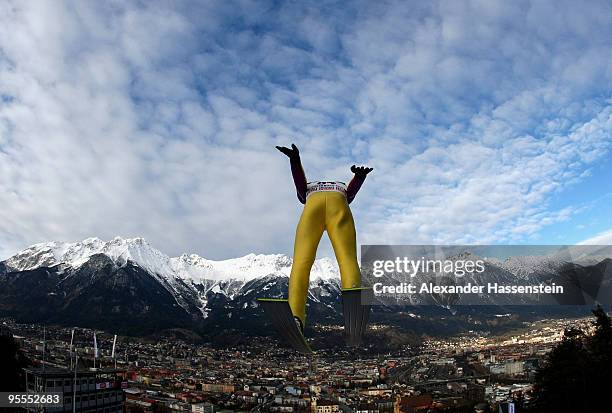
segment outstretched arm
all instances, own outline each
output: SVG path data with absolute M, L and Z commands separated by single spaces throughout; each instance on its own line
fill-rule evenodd
M 298 148 L 292 143 L 291 148 L 276 146 L 277 149 L 289 157 L 290 161 L 291 170 L 294 182 L 296 189 L 298 200 L 303 204 L 305 204 L 306 200 L 307 183 L 304 171 L 302 166 Z
M 374 168 L 362 167 L 356 167 L 354 164 L 351 168 L 351 172 L 354 172 L 354 177 L 350 182 L 347 188 L 347 200 L 349 204 L 352 202 L 362 185 L 366 178 L 367 174 L 371 172 Z

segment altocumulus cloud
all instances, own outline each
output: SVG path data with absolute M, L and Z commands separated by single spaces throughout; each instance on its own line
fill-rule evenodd
M 196 252 L 213 259 L 252 252 L 290 252 L 298 209 L 286 160 L 272 147 L 293 142 L 300 146 L 308 178 L 349 180 L 352 162 L 376 167 L 355 203 L 360 242 L 520 242 L 574 213 L 573 206 L 557 211 L 549 206 L 550 197 L 577 183 L 610 151 L 612 122 L 610 40 L 612 36 L 612 12 L 608 1 L 577 1 L 315 2 L 35 2 L 5 1 L 0 6 L 0 256 L 6 256 L 31 243 L 52 240 L 74 241 L 87 237 L 142 236 L 167 253 Z

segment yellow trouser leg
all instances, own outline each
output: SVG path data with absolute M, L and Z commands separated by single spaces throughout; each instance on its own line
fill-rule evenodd
M 305 325 L 306 307 L 306 303 L 309 285 L 309 279 L 310 271 L 316 256 L 316 251 L 325 227 L 325 193 L 314 193 L 308 197 L 296 230 L 293 259 L 293 263 L 289 282 L 288 301 L 293 314 L 301 319 L 303 325 Z
M 351 212 L 346 199 L 342 194 L 336 193 L 327 193 L 326 220 L 326 228 L 332 244 L 337 261 L 339 266 L 341 278 L 341 285 L 343 289 L 361 287 L 361 277 L 357 259 L 356 244 L 356 234 L 354 222 Z

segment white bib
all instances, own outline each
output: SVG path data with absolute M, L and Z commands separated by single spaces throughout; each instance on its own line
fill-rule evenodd
M 346 196 L 347 189 L 347 185 L 345 183 L 337 181 L 318 181 L 307 183 L 307 188 L 306 195 L 307 199 L 309 195 L 316 192 L 339 192 Z

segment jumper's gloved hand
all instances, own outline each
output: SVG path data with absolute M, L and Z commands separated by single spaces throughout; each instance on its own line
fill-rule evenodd
M 365 178 L 367 174 L 371 172 L 374 168 L 364 167 L 357 167 L 356 165 L 352 165 L 351 168 L 351 172 L 353 172 L 356 176 L 361 178 Z
M 276 146 L 277 149 L 284 154 L 290 158 L 290 160 L 299 159 L 299 151 L 297 147 L 293 144 L 292 143 L 291 148 L 289 148 L 280 146 Z
M 349 204 L 352 202 L 356 195 L 366 178 L 367 174 L 371 172 L 374 168 L 364 167 L 357 167 L 356 165 L 352 165 L 351 170 L 354 174 L 354 176 L 347 188 L 347 200 Z
M 304 205 L 306 201 L 307 183 L 306 178 L 301 162 L 298 148 L 293 143 L 290 148 L 285 147 L 281 146 L 276 146 L 277 149 L 284 154 L 289 157 L 290 161 L 291 170 L 295 186 L 298 199 Z

